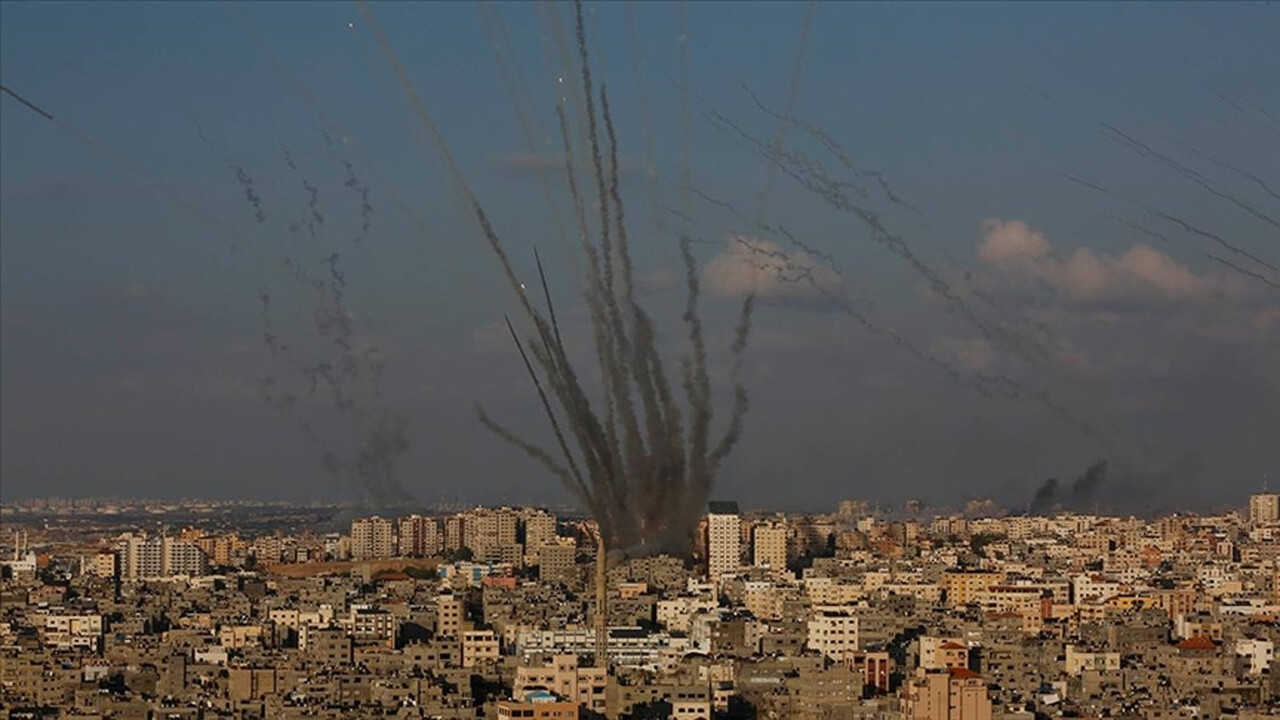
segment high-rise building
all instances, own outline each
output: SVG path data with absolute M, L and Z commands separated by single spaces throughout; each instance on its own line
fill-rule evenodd
M 711 501 L 709 506 L 707 535 L 708 576 L 711 581 L 718 581 L 723 575 L 736 571 L 740 565 L 740 521 L 738 504 L 734 502 L 725 502 Z
M 445 519 L 444 525 L 444 549 L 446 553 L 456 552 L 463 547 L 463 541 L 465 526 L 465 520 L 463 515 L 456 515 Z
M 417 515 L 410 515 L 399 519 L 398 526 L 398 549 L 400 555 L 412 557 L 430 557 L 438 554 L 440 547 L 440 538 L 436 519 Z
M 159 537 L 141 538 L 129 538 L 127 546 L 130 563 L 129 567 L 130 571 L 128 578 L 133 579 L 160 578 L 164 576 L 164 539 Z
M 1268 493 L 1252 495 L 1249 500 L 1249 518 L 1251 523 L 1258 524 L 1274 523 L 1280 520 L 1280 495 Z
M 164 537 L 162 541 L 163 563 L 163 575 L 168 576 L 200 576 L 206 574 L 208 570 L 208 556 L 194 541 Z
M 771 521 L 755 525 L 752 531 L 752 541 L 753 565 L 757 567 L 767 567 L 780 570 L 786 568 L 787 558 L 787 539 L 788 533 L 785 525 L 775 521 Z
M 508 507 L 495 510 L 479 508 L 467 514 L 464 526 L 464 545 L 472 551 L 477 558 L 487 554 L 491 548 L 501 546 L 511 546 L 516 544 L 518 524 L 518 515 Z
M 568 544 L 556 544 L 542 547 L 539 551 L 540 567 L 539 576 L 542 581 L 550 583 L 566 583 L 572 580 L 576 571 L 575 565 L 576 547 Z
M 353 520 L 351 526 L 351 554 L 354 560 L 364 559 L 390 557 L 394 555 L 394 532 L 391 520 L 376 516 Z
M 544 546 L 554 544 L 556 540 L 556 517 L 544 511 L 532 511 L 524 516 L 525 538 L 525 547 L 532 552 Z
M 122 580 L 134 580 L 182 575 L 195 576 L 206 574 L 208 570 L 208 557 L 196 542 L 168 537 L 149 537 L 128 533 L 120 537 L 116 545 L 117 565 Z

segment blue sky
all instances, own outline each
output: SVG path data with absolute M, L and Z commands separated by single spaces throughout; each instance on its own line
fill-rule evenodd
M 779 124 L 753 104 L 744 84 L 775 110 L 783 108 L 806 6 L 797 3 L 693 4 L 678 3 L 586 5 L 593 69 L 613 101 L 636 261 L 672 358 L 681 353 L 675 227 L 699 236 L 714 366 L 723 365 L 741 276 L 753 274 L 722 238 L 744 232 L 826 272 L 825 301 L 767 283 L 747 370 L 754 401 L 743 442 L 721 478 L 721 492 L 752 503 L 820 507 L 844 496 L 953 502 L 989 494 L 1015 504 L 1046 476 L 1072 477 L 1103 455 L 1120 468 L 1111 487 L 1117 505 L 1160 483 L 1173 503 L 1221 501 L 1203 490 L 1209 477 L 1241 497 L 1280 468 L 1280 331 L 1271 265 L 1279 265 L 1274 190 L 1280 187 L 1280 12 L 1273 3 L 818 3 L 803 58 L 793 115 L 828 134 L 859 167 L 876 169 L 908 206 L 888 202 L 871 179 L 868 206 L 989 325 L 1042 334 L 1053 359 L 1030 364 L 929 292 L 919 271 L 875 241 L 867 226 L 778 172 L 766 210 L 769 224 L 786 226 L 811 254 L 695 197 L 692 224 L 679 219 L 682 134 L 681 41 L 688 41 L 692 185 L 754 216 L 767 164 L 709 118 L 713 109 L 767 143 Z M 307 382 L 265 347 L 259 294 L 271 296 L 271 320 L 306 364 L 327 352 L 311 323 L 315 295 L 284 268 L 286 258 L 323 277 L 329 253 L 340 252 L 349 312 L 387 363 L 383 397 L 365 397 L 369 412 L 391 410 L 407 419 L 411 448 L 398 465 L 399 480 L 421 500 L 562 500 L 551 479 L 474 422 L 479 400 L 538 438 L 537 405 L 499 323 L 514 303 L 356 6 L 337 3 L 5 3 L 0 6 L 0 71 L 4 84 L 55 115 L 51 124 L 6 96 L 0 103 L 0 322 L 3 335 L 0 477 L 6 498 L 39 494 L 357 496 L 359 491 L 321 468 L 321 445 L 351 451 L 365 425 L 313 397 L 289 417 L 260 400 L 262 378 L 305 389 Z M 560 50 L 545 11 L 530 3 L 491 6 L 506 35 L 486 34 L 477 5 L 392 3 L 370 6 L 463 171 L 525 274 L 538 245 L 585 358 L 589 351 L 571 243 L 555 228 L 568 216 L 554 115 Z M 1004 374 L 1054 402 L 990 400 L 832 308 L 831 297 L 853 298 L 871 319 L 967 377 Z M 838 176 L 841 163 L 816 137 L 791 127 L 783 145 Z M 498 67 L 501 58 L 518 70 L 529 96 L 531 148 Z M 1183 172 L 1110 138 L 1101 123 L 1117 127 L 1206 179 L 1218 197 Z M 359 244 L 360 212 L 343 163 L 370 192 L 371 224 Z M 1219 237 L 1264 265 L 1150 212 L 1154 209 Z M 258 224 L 235 169 L 250 178 L 267 220 Z M 323 222 L 311 237 L 306 184 L 315 187 Z M 1056 169 L 1102 184 L 1109 196 L 1063 179 Z M 322 431 L 314 444 L 297 427 L 304 421 Z

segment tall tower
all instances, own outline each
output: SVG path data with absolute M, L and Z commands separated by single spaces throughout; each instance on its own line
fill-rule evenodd
M 741 543 L 739 510 L 737 502 L 711 501 L 709 505 L 708 522 L 708 579 L 716 583 L 723 575 L 738 570 L 740 563 L 740 547 Z

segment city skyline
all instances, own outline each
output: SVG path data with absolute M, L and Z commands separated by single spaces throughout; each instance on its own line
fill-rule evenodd
M 18 716 L 66 712 L 94 717 L 164 713 L 197 719 L 412 716 L 635 720 L 646 717 L 734 720 L 764 716 L 808 720 L 1031 720 L 1036 717 L 1148 717 L 1168 711 L 1259 719 L 1280 711 L 1276 650 L 1280 626 L 1280 495 L 1260 492 L 1229 513 L 1140 519 L 1089 515 L 994 516 L 927 513 L 904 519 L 879 518 L 866 499 L 849 498 L 820 515 L 744 511 L 733 501 L 709 502 L 692 555 L 630 558 L 611 568 L 604 584 L 607 606 L 592 598 L 593 556 L 601 551 L 597 523 L 524 507 L 477 508 L 441 516 L 358 516 L 328 533 L 286 518 L 252 525 L 204 521 L 143 530 L 128 516 L 95 515 L 92 527 L 49 516 L 6 516 L 15 535 L 0 555 L 0 702 Z

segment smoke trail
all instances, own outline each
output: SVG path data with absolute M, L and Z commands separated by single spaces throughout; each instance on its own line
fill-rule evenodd
M 1280 229 L 1280 221 L 1274 218 L 1232 194 L 1221 191 L 1210 183 L 1202 174 L 1186 166 L 1169 156 L 1134 138 L 1130 135 L 1105 122 L 1100 123 L 1109 137 L 1142 157 L 1150 159 L 1174 170 L 1213 195 L 1229 202 L 1257 218 Z
M 163 183 L 141 167 L 123 157 L 64 119 L 56 119 L 53 115 L 8 87 L 0 84 L 0 91 L 8 95 L 30 110 L 46 120 L 60 127 L 95 152 L 144 181 L 149 186 L 210 225 L 228 234 L 232 239 L 230 247 L 233 251 L 245 250 L 250 253 L 256 252 L 250 243 L 246 243 L 243 234 L 227 221 L 198 204 L 188 199 L 170 186 Z
M 786 131 L 790 124 L 785 118 L 789 118 L 792 114 L 797 97 L 813 17 L 816 6 L 816 0 L 811 0 L 807 3 L 793 60 L 784 107 L 778 126 L 770 143 L 770 154 L 769 161 L 766 165 L 766 175 L 765 184 L 757 198 L 758 208 L 757 220 L 762 223 L 767 216 L 768 203 L 776 181 L 778 156 L 784 142 Z
M 1280 119 L 1260 106 L 1255 102 L 1245 98 L 1238 102 L 1217 89 L 1209 88 L 1210 92 L 1220 100 L 1234 109 L 1242 115 L 1256 120 L 1261 119 L 1265 127 L 1273 133 L 1280 134 Z M 1249 110 L 1244 107 L 1241 102 L 1248 104 Z
M 666 228 L 659 210 L 660 196 L 657 178 L 653 128 L 647 91 L 648 81 L 644 68 L 644 57 L 643 48 L 639 40 L 633 3 L 625 3 L 624 7 L 631 61 L 633 81 L 636 87 L 637 100 L 644 143 L 644 171 L 649 197 L 651 220 L 654 224 L 654 237 L 660 237 Z
M 261 267 L 282 268 L 292 277 L 323 296 L 329 288 L 325 283 L 307 275 L 298 264 L 290 261 L 280 264 L 267 259 L 258 245 L 250 242 L 234 226 L 160 181 L 146 171 L 64 120 L 56 120 L 53 115 L 3 85 L 1 90 L 46 120 L 58 125 L 94 151 L 142 180 L 177 205 L 187 210 L 232 238 L 231 251 L 242 251 L 260 261 Z M 403 420 L 393 414 L 384 414 L 363 437 L 352 466 L 354 477 L 377 498 L 390 498 L 407 496 L 391 474 L 396 458 L 407 449 Z M 263 323 L 263 340 L 271 356 L 285 363 L 309 385 L 313 395 L 325 387 L 330 393 L 336 410 L 351 412 L 355 404 L 334 376 L 332 363 L 323 360 L 309 366 L 300 366 L 291 355 L 292 343 L 287 342 L 271 320 L 272 295 L 264 288 L 259 292 L 260 318 Z M 270 376 L 258 382 L 258 390 L 263 400 L 291 418 L 305 437 L 323 447 L 328 467 L 342 464 L 325 444 L 311 422 L 296 418 L 297 395 L 282 387 L 278 377 Z M 322 309 L 316 317 L 317 327 L 331 327 L 335 311 Z M 349 323 L 345 309 L 336 312 L 342 323 Z M 360 424 L 361 413 L 356 413 L 356 422 Z
M 234 3 L 222 3 L 230 18 L 251 41 L 291 92 L 318 118 L 320 130 L 331 149 L 338 145 L 353 155 L 356 164 L 369 174 L 382 192 L 389 196 L 397 208 L 413 225 L 418 235 L 449 267 L 448 278 L 458 278 L 460 283 L 475 281 L 470 266 L 459 264 L 448 244 L 441 241 L 422 216 L 400 194 L 395 183 L 387 183 L 376 166 L 334 121 L 318 98 L 273 49 L 270 44 L 243 19 Z M 368 205 L 368 212 L 362 208 L 362 221 L 372 217 L 372 206 Z M 362 184 L 361 196 L 367 186 Z
M 1210 156 L 1190 145 L 1175 138 L 1169 138 L 1175 143 L 1186 150 L 1218 167 L 1231 171 L 1252 182 L 1273 198 L 1280 199 L 1280 193 L 1272 189 L 1264 179 L 1235 165 Z
M 506 49 L 512 46 L 506 23 L 501 13 L 495 10 L 490 1 L 486 0 L 478 4 L 482 29 L 494 55 L 504 87 L 515 111 L 523 141 L 527 152 L 535 155 L 541 152 L 537 140 L 542 134 L 536 115 L 531 109 L 533 103 L 529 89 L 519 63 L 509 60 Z M 570 246 L 565 223 L 554 194 L 548 172 L 540 163 L 535 163 L 533 169 L 551 220 L 553 233 L 566 258 L 577 259 Z
M 691 77 L 689 61 L 689 29 L 684 0 L 677 0 L 678 20 L 680 28 L 678 42 L 678 58 L 681 83 L 681 109 L 680 122 L 681 144 L 681 159 L 679 187 L 680 209 L 685 216 L 692 216 L 689 188 L 692 184 L 691 161 L 691 129 L 692 125 L 691 106 Z
M 1173 243 L 1168 236 L 1141 225 L 1127 218 L 1110 213 L 1104 213 L 1103 216 L 1116 222 L 1147 237 L 1154 239 L 1167 244 Z
M 1187 232 L 1212 241 L 1231 252 L 1246 258 L 1274 272 L 1280 272 L 1277 267 L 1233 244 L 1216 234 L 1197 227 L 1182 219 L 1168 214 L 1131 197 L 1111 190 L 1094 181 L 1083 178 L 1077 175 L 1053 168 L 1047 168 L 1053 173 L 1069 181 L 1103 194 L 1123 199 L 1145 210 L 1149 216 L 1177 225 Z
M 1195 226 L 1186 221 L 1150 207 L 1146 207 L 1148 214 L 1176 225 L 1185 231 L 1213 241 L 1221 246 L 1258 264 L 1274 272 L 1280 272 L 1279 268 L 1236 246 L 1218 235 Z
M 1039 340 L 981 317 L 954 290 L 945 278 L 916 255 L 902 237 L 889 229 L 875 211 L 850 199 L 844 191 L 846 187 L 828 177 L 809 159 L 794 151 L 779 153 L 777 157 L 771 157 L 766 145 L 713 108 L 707 105 L 707 117 L 717 128 L 736 137 L 750 150 L 775 163 L 779 169 L 804 189 L 816 195 L 833 208 L 851 215 L 861 221 L 877 244 L 903 260 L 919 275 L 926 280 L 931 290 L 945 302 L 948 311 L 972 325 L 988 340 L 1027 362 L 1043 362 L 1051 359 L 1052 353 Z
M 1202 250 L 1201 255 L 1229 269 L 1259 281 L 1275 289 L 1280 289 L 1280 284 L 1273 280 L 1257 272 L 1244 268 L 1221 257 Z M 1148 237 L 1153 238 L 1165 243 L 1172 242 L 1167 236 L 1123 217 L 1108 213 L 1104 216 Z
M 310 332 L 305 335 L 307 360 L 300 360 L 297 353 L 286 352 L 270 316 L 270 295 L 264 290 L 261 294 L 264 335 L 274 361 L 279 363 L 303 385 L 299 393 L 287 391 L 275 398 L 273 391 L 289 387 L 275 375 L 262 382 L 264 401 L 284 414 L 320 451 L 325 471 L 348 482 L 376 507 L 399 506 L 411 497 L 395 473 L 401 458 L 410 448 L 405 417 L 385 407 L 382 386 L 384 369 L 376 346 L 360 348 L 361 338 L 354 321 L 355 315 L 346 302 L 350 280 L 339 250 L 332 250 L 313 264 L 289 259 L 283 264 L 294 279 L 314 294 L 315 302 L 310 309 Z M 339 154 L 326 133 L 326 145 L 343 171 L 343 186 L 353 190 L 360 207 L 359 228 L 351 244 L 363 243 L 373 211 L 368 188 L 360 182 L 351 163 Z M 346 443 L 331 433 L 323 434 L 299 412 L 298 395 L 318 400 L 351 427 Z M 309 216 L 319 214 L 319 186 L 302 173 L 291 151 L 282 147 L 283 162 L 297 178 L 308 200 L 300 212 Z M 325 240 L 320 222 L 311 217 L 309 230 L 317 243 Z M 321 409 L 314 404 L 308 408 L 311 413 Z M 295 222 L 290 225 L 299 229 L 303 223 Z
M 1064 406 L 1045 389 L 1037 388 L 1004 374 L 963 370 L 950 361 L 923 349 L 898 332 L 875 321 L 870 315 L 853 304 L 843 293 L 834 293 L 818 283 L 812 272 L 800 267 L 786 254 L 760 247 L 739 236 L 732 239 L 751 254 L 763 256 L 768 260 L 754 267 L 758 270 L 775 273 L 785 281 L 803 282 L 824 302 L 837 309 L 874 336 L 887 340 L 921 361 L 939 370 L 954 384 L 972 391 L 985 398 L 1031 402 L 1046 408 L 1057 421 L 1096 443 L 1111 454 L 1116 454 L 1116 446 L 1109 434 L 1102 431 Z M 1150 455 L 1145 448 L 1138 447 L 1143 456 Z M 686 242 L 693 243 L 694 239 L 686 237 Z M 792 276 L 785 275 L 787 271 L 794 272 Z M 701 244 L 711 244 L 706 241 L 697 241 Z
M 229 154 L 214 145 L 199 122 L 189 114 L 199 139 L 216 155 L 226 168 L 232 171 L 240 188 L 246 200 L 252 208 L 255 220 L 260 224 L 265 223 L 266 217 L 263 207 L 261 197 L 254 186 L 254 182 L 242 165 L 238 164 L 230 158 Z
M 360 198 L 360 209 L 361 223 L 359 232 L 353 237 L 351 242 L 356 245 L 362 245 L 368 236 L 374 211 L 371 199 L 371 191 L 368 185 L 362 183 L 359 179 L 351 162 L 341 157 L 345 175 L 344 186 L 354 192 Z
M 764 103 L 753 89 L 745 83 L 740 83 L 741 87 L 750 97 L 755 105 L 763 112 L 782 122 L 797 128 L 816 140 L 849 172 L 855 177 L 860 178 L 868 177 L 874 179 L 888 201 L 918 214 L 920 210 L 896 194 L 880 170 L 862 168 L 851 160 L 841 144 L 822 128 L 795 117 L 789 112 L 779 113 Z M 850 184 L 846 186 L 854 190 L 864 199 L 869 199 L 869 193 L 860 186 Z
M 1280 289 L 1280 283 L 1277 282 L 1261 274 L 1239 266 L 1219 256 L 1209 253 L 1205 253 L 1206 257 L 1220 264 L 1229 269 L 1259 281 L 1275 289 Z

